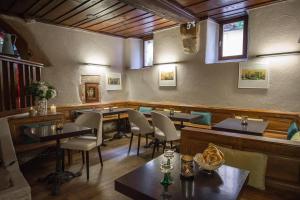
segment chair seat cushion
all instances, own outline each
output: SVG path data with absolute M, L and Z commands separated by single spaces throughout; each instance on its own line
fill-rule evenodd
M 166 138 L 164 133 L 160 130 L 156 128 L 155 131 L 155 136 L 158 140 L 162 141 L 166 141 Z M 179 140 L 181 137 L 181 131 L 177 130 L 176 131 L 177 138 L 172 141 Z
M 66 149 L 76 150 L 85 151 L 89 151 L 96 147 L 97 145 L 95 140 L 79 138 L 72 138 L 66 142 L 61 144 L 61 148 Z
M 131 126 L 131 131 L 134 135 L 138 135 L 140 132 L 140 128 L 136 126 Z

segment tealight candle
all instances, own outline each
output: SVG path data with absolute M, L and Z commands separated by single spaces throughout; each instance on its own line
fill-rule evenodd
M 56 113 L 56 107 L 53 103 L 50 107 L 50 112 L 52 113 Z

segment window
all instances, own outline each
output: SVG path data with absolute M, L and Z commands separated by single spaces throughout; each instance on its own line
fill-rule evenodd
M 145 67 L 152 66 L 153 64 L 153 39 L 147 39 L 149 40 L 144 40 L 144 65 Z
M 247 16 L 245 17 L 239 18 L 222 22 L 220 26 L 219 57 L 219 60 L 236 59 L 246 58 L 247 56 L 247 34 L 248 22 L 248 18 Z

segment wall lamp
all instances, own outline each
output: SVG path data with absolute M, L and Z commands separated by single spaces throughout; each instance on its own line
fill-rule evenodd
M 255 56 L 259 58 L 260 57 L 268 57 L 281 56 L 296 55 L 300 55 L 300 51 L 294 51 L 290 52 L 284 52 L 278 53 L 264 54 L 259 55 Z
M 93 63 L 79 63 L 82 65 L 87 65 L 88 66 L 89 65 L 101 67 L 110 67 L 110 65 L 103 64 Z

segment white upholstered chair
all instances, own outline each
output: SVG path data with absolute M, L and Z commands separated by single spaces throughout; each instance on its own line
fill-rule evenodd
M 170 142 L 172 149 L 172 145 L 173 141 L 177 141 L 180 140 L 181 134 L 181 132 L 177 130 L 174 124 L 170 118 L 160 113 L 156 112 L 151 112 L 152 117 L 152 121 L 153 125 L 155 128 L 155 132 L 154 137 L 155 135 L 155 140 L 153 148 L 152 159 L 154 156 L 155 151 L 156 147 L 157 149 L 159 148 L 159 144 L 161 143 L 164 145 L 164 149 L 165 149 L 166 143 L 169 142 Z
M 0 118 L 0 157 L 3 162 L 3 164 L 9 174 L 10 179 L 12 183 L 10 188 L 5 189 L 0 191 L 0 199 L 11 200 L 30 200 L 31 198 L 31 189 L 28 183 L 21 172 L 19 168 L 19 166 L 15 151 L 12 140 L 8 122 L 7 118 Z
M 78 116 L 75 122 L 76 124 L 87 127 L 98 130 L 97 131 L 95 136 L 86 136 L 76 137 L 71 139 L 66 142 L 62 143 L 61 146 L 62 149 L 71 150 L 76 150 L 81 151 L 83 156 L 83 161 L 84 159 L 84 151 L 86 155 L 86 166 L 87 180 L 89 180 L 89 151 L 97 147 L 101 166 L 103 166 L 103 162 L 102 159 L 100 146 L 102 143 L 102 114 L 93 112 L 87 112 L 89 113 L 80 114 L 82 115 Z
M 134 135 L 138 136 L 138 141 L 137 156 L 139 155 L 140 143 L 141 136 L 145 136 L 147 140 L 148 139 L 148 135 L 153 135 L 154 131 L 153 127 L 152 127 L 147 119 L 144 115 L 144 114 L 138 111 L 130 109 L 129 111 L 128 109 L 128 118 L 130 123 L 131 129 L 131 136 L 130 143 L 128 151 L 128 155 L 129 154 L 131 149 L 133 137 Z

